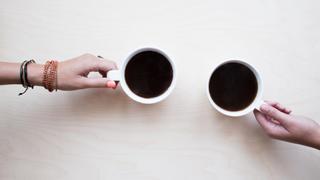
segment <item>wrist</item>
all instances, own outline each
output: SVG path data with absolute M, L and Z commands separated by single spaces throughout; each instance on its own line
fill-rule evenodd
M 44 65 L 40 64 L 37 64 L 33 63 L 28 65 L 28 81 L 29 81 L 31 85 L 38 86 L 42 86 L 43 75 L 43 71 Z
M 311 142 L 309 146 L 310 146 L 312 147 L 320 150 L 320 125 L 318 125 L 314 130 L 314 132 L 312 136 L 310 138 Z

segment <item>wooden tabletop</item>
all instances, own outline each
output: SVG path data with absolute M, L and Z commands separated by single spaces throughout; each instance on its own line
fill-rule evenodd
M 170 0 L 154 1 L 105 1 L 101 0 L 81 1 L 76 0 L 68 1 L 31 0 L 25 1 L 12 0 L 0 2 L 0 61 L 21 62 L 26 59 L 34 59 L 40 64 L 49 59 L 65 60 L 86 53 L 96 54 L 115 61 L 119 64 L 135 49 L 148 46 L 160 48 L 164 51 L 175 61 L 178 73 L 177 86 L 171 95 L 163 102 L 153 105 L 144 105 L 131 101 L 119 87 L 116 91 L 105 89 L 92 89 L 70 92 L 61 91 L 50 93 L 39 87 L 18 98 L 17 94 L 24 89 L 19 85 L 0 86 L 0 180 L 23 179 L 42 180 L 73 179 L 158 180 L 267 179 L 311 180 L 320 178 L 320 152 L 310 148 L 273 140 L 266 135 L 251 114 L 240 118 L 230 118 L 222 115 L 212 108 L 206 96 L 206 82 L 211 71 L 219 62 L 232 59 L 239 59 L 248 62 L 260 71 L 264 82 L 264 99 L 276 100 L 293 109 L 293 113 L 308 116 L 320 123 L 320 69 L 320 1 L 266 1 L 262 0 L 224 1 L 209 0 L 201 1 L 174 1 Z

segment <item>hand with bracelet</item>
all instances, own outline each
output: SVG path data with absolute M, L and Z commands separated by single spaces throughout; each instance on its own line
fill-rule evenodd
M 54 61 L 48 61 L 45 65 L 41 64 L 38 64 L 33 61 L 25 61 L 22 63 L 16 63 L 0 62 L 0 85 L 11 84 L 23 84 L 24 87 L 43 86 L 50 91 L 56 89 L 70 91 L 68 90 L 73 90 L 89 88 L 116 88 L 116 83 L 113 81 L 109 81 L 106 77 L 106 73 L 110 70 L 117 69 L 116 64 L 112 61 L 108 60 L 89 54 L 85 54 L 78 57 L 68 60 L 60 62 Z M 91 72 L 98 72 L 103 76 L 96 78 L 89 78 L 88 75 Z

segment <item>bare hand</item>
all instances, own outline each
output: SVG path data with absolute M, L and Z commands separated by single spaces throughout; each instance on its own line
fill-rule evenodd
M 308 118 L 300 116 L 291 115 L 291 110 L 288 109 L 279 104 L 280 103 L 274 102 L 266 101 L 267 104 L 262 105 L 260 108 L 261 112 L 257 110 L 254 111 L 254 115 L 261 126 L 269 136 L 273 138 L 290 142 L 304 145 L 316 148 L 320 150 L 320 125 L 314 121 Z

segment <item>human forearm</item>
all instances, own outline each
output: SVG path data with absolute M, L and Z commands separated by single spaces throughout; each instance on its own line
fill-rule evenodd
M 0 62 L 0 83 L 1 85 L 6 84 L 19 84 L 20 82 L 19 73 L 20 69 L 20 65 L 17 63 Z
M 9 84 L 21 84 L 20 77 L 20 69 L 21 63 L 14 63 L 4 62 L 0 62 L 0 85 Z M 42 79 L 43 65 L 39 64 L 29 64 L 27 74 L 28 72 L 28 79 L 31 85 L 41 86 L 42 84 Z
M 112 61 L 101 58 L 91 54 L 85 54 L 78 57 L 73 58 L 68 60 L 59 62 L 55 61 L 47 61 L 46 65 L 31 62 L 27 63 L 22 71 L 23 77 L 23 83 L 27 86 L 45 86 L 46 89 L 51 88 L 55 88 L 61 90 L 74 90 L 88 88 L 111 88 L 115 89 L 117 85 L 114 81 L 110 80 L 105 77 L 108 71 L 115 69 L 117 69 L 116 63 Z M 22 64 L 18 63 L 0 62 L 0 85 L 11 84 L 22 84 L 20 77 L 20 68 Z M 103 77 L 91 78 L 87 76 L 92 72 L 99 72 Z M 53 62 L 57 63 L 53 67 Z M 27 85 L 25 79 L 29 82 Z M 47 78 L 43 81 L 44 76 Z
M 312 140 L 312 144 L 311 142 L 310 146 L 315 148 L 319 150 L 320 150 L 320 126 L 318 126 L 318 127 L 315 131 L 312 137 L 311 136 Z

